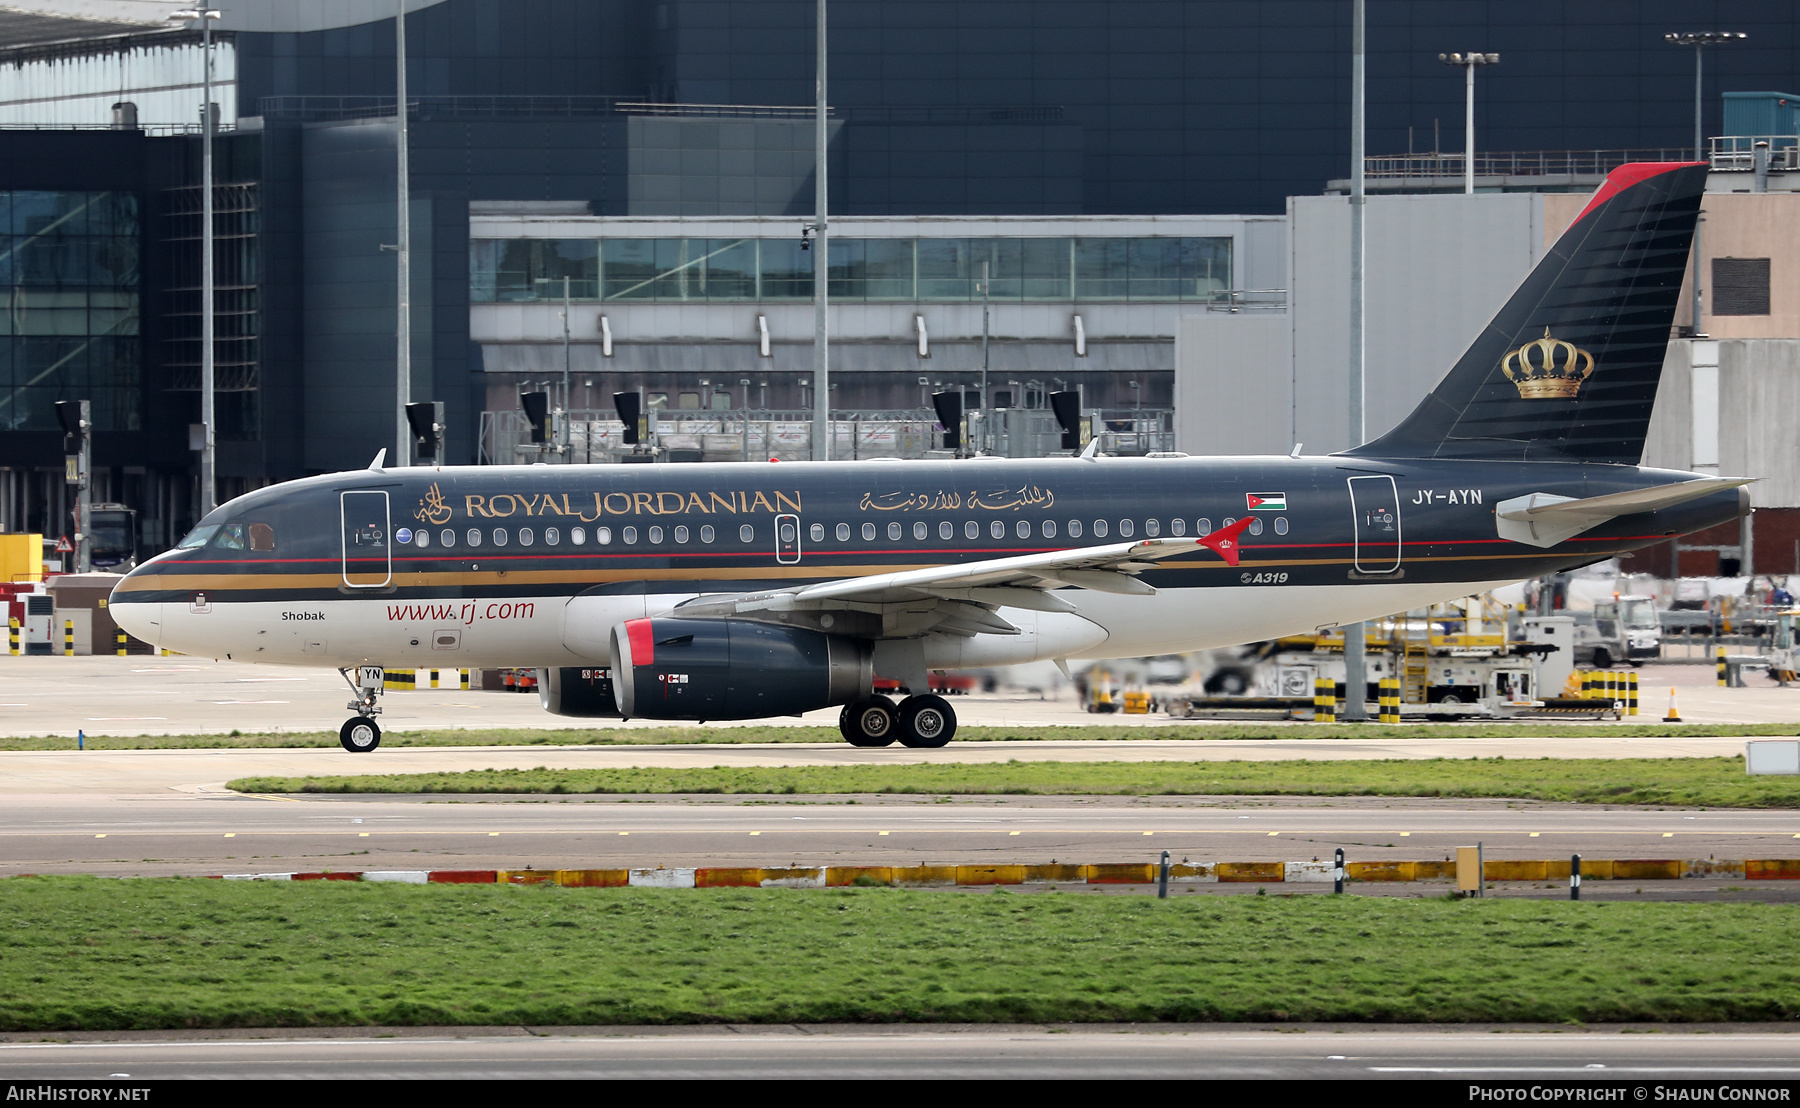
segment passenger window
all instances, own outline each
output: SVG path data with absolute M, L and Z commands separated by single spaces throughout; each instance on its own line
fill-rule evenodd
M 558 528 L 552 527 L 547 527 L 544 533 L 544 540 L 546 544 L 551 546 L 558 545 L 560 538 L 560 533 Z
M 690 533 L 688 526 L 675 526 L 673 533 L 674 541 L 679 544 L 684 544 L 689 541 Z
M 502 546 L 506 545 L 508 538 L 507 532 L 501 528 L 495 528 L 492 532 L 493 545 Z
M 1015 524 L 1015 533 L 1019 539 L 1027 539 L 1031 537 L 1032 531 L 1029 521 L 1021 520 Z
M 521 528 L 518 534 L 518 541 L 521 546 L 529 546 L 533 544 L 534 540 L 534 531 L 530 528 Z
M 1057 531 L 1057 524 L 1051 520 L 1044 520 L 1041 529 L 1043 537 L 1048 538 L 1052 538 L 1056 537 Z
M 948 521 L 942 521 L 939 525 L 939 538 L 946 541 L 954 539 L 955 535 L 955 529 L 953 524 Z
M 466 533 L 465 537 L 468 545 L 472 547 L 480 547 L 482 540 L 482 535 L 480 530 L 476 528 L 469 528 Z
M 809 533 L 811 541 L 815 543 L 824 541 L 825 537 L 825 527 L 821 524 L 815 523 L 809 526 Z
M 1096 537 L 1105 537 L 1108 533 L 1108 523 L 1104 520 L 1095 520 L 1093 526 L 1093 532 Z
M 902 526 L 897 522 L 889 522 L 887 529 L 887 536 L 890 541 L 897 541 L 901 539 L 902 535 Z
M 1134 521 L 1127 519 L 1119 521 L 1119 534 L 1123 537 L 1131 537 L 1135 530 Z
M 652 526 L 648 528 L 648 542 L 655 544 L 661 544 L 664 539 L 664 529 L 660 526 Z M 628 537 L 627 542 L 635 541 L 632 538 Z
M 1158 520 L 1150 519 L 1145 522 L 1145 533 L 1147 537 L 1157 537 L 1160 532 L 1160 525 Z
M 609 527 L 602 526 L 595 529 L 595 542 L 601 545 L 610 545 L 612 538 L 612 533 Z M 578 544 L 581 542 L 580 535 L 582 529 L 576 528 L 576 540 Z
M 700 530 L 700 536 L 702 543 L 709 544 L 715 542 L 715 531 L 712 525 L 703 525 Z
M 1196 534 L 1203 537 L 1212 533 L 1212 527 L 1211 520 L 1206 517 L 1200 517 L 1196 522 Z
M 442 546 L 449 547 L 454 547 L 456 537 L 453 529 L 446 528 L 441 531 L 439 538 Z
M 739 532 L 740 540 L 745 543 L 750 543 L 754 541 L 754 529 L 752 525 L 748 524 L 744 524 L 740 526 Z
M 927 525 L 923 522 L 915 522 L 912 529 L 914 539 L 921 541 L 926 540 L 929 534 Z
M 995 520 L 990 523 L 990 533 L 993 538 L 998 539 L 1004 538 L 1006 534 L 1005 524 L 1001 521 Z
M 1173 536 L 1180 537 L 1185 535 L 1186 528 L 1185 519 L 1177 518 L 1170 521 L 1170 531 Z
M 430 537 L 428 531 L 421 529 L 414 534 L 414 542 L 421 548 L 430 546 Z M 253 544 L 255 539 L 253 535 Z
M 1262 518 L 1258 517 L 1252 519 L 1248 530 L 1251 535 L 1260 535 L 1263 530 L 1263 523 Z
M 253 523 L 248 526 L 248 534 L 251 550 L 258 552 L 273 552 L 276 548 L 274 527 L 265 523 Z M 419 531 L 420 545 L 424 545 L 425 532 Z
M 980 538 L 980 531 L 979 524 L 974 521 L 967 521 L 964 528 L 965 538 L 972 540 Z
M 835 532 L 837 541 L 841 542 L 845 542 L 849 541 L 851 534 L 850 526 L 846 523 L 840 523 L 836 525 Z
M 1276 517 L 1274 524 L 1274 530 L 1277 535 L 1287 535 L 1290 527 L 1286 517 Z
M 571 542 L 575 545 L 584 545 L 586 541 L 586 532 L 584 528 L 580 527 L 573 527 L 570 533 Z
M 621 534 L 622 542 L 628 545 L 637 543 L 638 535 L 637 529 L 633 526 L 628 526 L 623 528 Z
M 875 524 L 871 523 L 864 523 L 861 529 L 863 541 L 870 542 L 876 540 L 877 532 Z
M 1237 520 L 1233 517 L 1226 517 L 1221 525 L 1221 529 L 1230 528 Z
M 235 550 L 244 550 L 245 546 L 242 524 L 232 524 L 221 527 L 212 544 L 216 549 Z
M 1083 531 L 1083 526 L 1080 520 L 1070 520 L 1068 523 L 1068 533 L 1071 538 L 1081 538 Z

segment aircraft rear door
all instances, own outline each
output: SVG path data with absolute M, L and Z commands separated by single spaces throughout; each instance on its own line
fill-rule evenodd
M 1401 524 L 1398 497 L 1393 476 L 1355 476 L 1348 480 L 1354 523 L 1354 568 L 1357 573 L 1381 575 L 1394 573 L 1399 568 L 1402 554 Z
M 342 575 L 344 583 L 353 588 L 375 588 L 387 585 L 391 579 L 392 561 L 392 544 L 389 514 L 389 499 L 387 491 L 345 491 L 340 494 L 342 547 Z

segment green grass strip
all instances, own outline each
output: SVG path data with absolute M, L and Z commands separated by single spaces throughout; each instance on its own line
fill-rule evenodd
M 544 1025 L 816 1022 L 1263 1021 L 1769 1021 L 1800 1017 L 1800 968 L 1767 956 L 1800 927 L 1800 907 L 1779 905 L 1360 898 L 1353 896 L 1130 896 L 1075 893 L 962 893 L 895 890 L 672 890 L 226 882 L 181 879 L 13 878 L 0 883 L 0 1031 L 379 1025 Z
M 1741 757 L 1669 759 L 1465 759 L 1317 761 L 1120 762 L 1082 763 L 1014 760 L 996 764 L 939 763 L 813 767 L 756 767 L 487 770 L 397 775 L 242 778 L 229 783 L 234 790 L 263 793 L 616 794 L 738 794 L 1257 795 L 1506 798 L 1593 803 L 1772 808 L 1800 807 L 1800 778 L 1746 775 Z
M 1028 741 L 1102 741 L 1318 739 L 1481 739 L 1523 737 L 1583 739 L 1601 737 L 1793 737 L 1800 723 L 1760 724 L 1466 723 L 1427 723 L 1392 726 L 1376 725 L 1183 722 L 1164 726 L 1087 725 L 1049 726 L 970 726 L 958 728 L 956 742 Z M 588 727 L 549 729 L 452 729 L 383 732 L 383 747 L 419 746 L 722 745 L 776 743 L 842 743 L 836 727 L 776 724 L 735 727 Z M 329 748 L 340 745 L 336 730 L 151 736 L 85 736 L 86 749 Z M 73 750 L 75 735 L 0 737 L 0 750 Z

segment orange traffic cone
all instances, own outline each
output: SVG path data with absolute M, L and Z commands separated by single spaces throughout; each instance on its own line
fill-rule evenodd
M 1676 701 L 1676 697 L 1675 688 L 1671 686 L 1670 691 L 1668 714 L 1663 717 L 1663 722 L 1668 723 L 1682 723 L 1679 713 Z

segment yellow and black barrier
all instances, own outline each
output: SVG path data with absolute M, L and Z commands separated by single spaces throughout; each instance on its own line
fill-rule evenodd
M 127 633 L 122 629 L 117 631 L 115 635 L 116 647 L 116 654 L 119 658 L 127 656 Z
M 74 648 L 74 625 L 72 620 L 64 620 L 64 656 L 73 657 L 75 653 Z
M 1718 687 L 1728 687 L 1729 683 L 1727 652 L 1725 647 L 1719 645 L 1716 649 L 1716 683 Z
M 1397 724 L 1401 722 L 1401 682 L 1396 678 L 1381 678 L 1378 683 L 1378 722 L 1385 724 Z
M 1336 719 L 1336 693 L 1335 682 L 1327 678 L 1316 678 L 1314 689 L 1314 709 L 1313 718 L 1314 722 L 1333 723 Z
M 8 623 L 9 639 L 9 653 L 16 656 L 21 654 L 20 635 L 20 627 L 19 620 L 15 617 L 9 617 Z
M 1571 679 L 1579 681 L 1579 698 L 1610 701 L 1620 706 L 1620 715 L 1625 716 L 1636 716 L 1638 712 L 1638 675 L 1635 671 L 1615 670 L 1582 670 Z
M 415 691 L 422 687 L 433 689 L 444 687 L 445 676 L 449 671 L 459 674 L 460 689 L 467 692 L 470 688 L 470 670 L 447 671 L 436 669 L 425 670 L 425 685 L 420 685 L 420 671 L 415 669 L 391 669 L 384 672 L 383 689 L 390 692 Z

